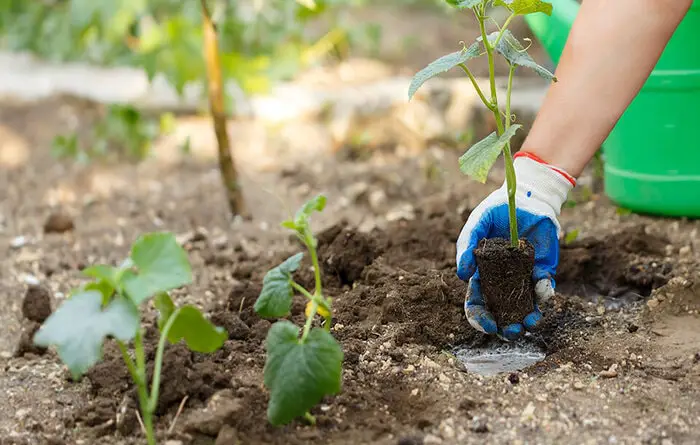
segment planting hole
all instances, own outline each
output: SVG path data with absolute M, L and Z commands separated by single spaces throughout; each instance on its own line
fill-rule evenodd
M 467 370 L 485 376 L 493 376 L 498 374 L 519 371 L 543 360 L 547 356 L 542 350 L 531 344 L 508 344 L 490 348 L 478 348 L 458 347 L 453 352 L 459 361 L 463 363 Z

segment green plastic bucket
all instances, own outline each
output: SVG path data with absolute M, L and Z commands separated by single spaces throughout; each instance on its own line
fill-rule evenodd
M 672 37 L 649 78 L 623 115 L 603 145 L 605 193 L 616 203 L 635 212 L 678 217 L 700 217 L 700 140 L 697 135 L 700 100 L 700 0 L 696 0 Z M 525 17 L 528 25 L 556 64 L 560 56 L 579 7 L 577 0 L 549 0 L 553 5 L 553 15 L 535 14 Z

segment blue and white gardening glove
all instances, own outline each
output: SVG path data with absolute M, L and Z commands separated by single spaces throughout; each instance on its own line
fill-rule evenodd
M 516 177 L 516 202 L 519 237 L 527 239 L 535 248 L 535 265 L 533 271 L 536 298 L 535 311 L 526 316 L 522 323 L 515 323 L 508 326 L 497 326 L 493 316 L 486 310 L 481 291 L 479 273 L 473 252 L 482 238 L 510 238 L 506 183 L 491 194 L 472 211 L 457 240 L 457 276 L 469 283 L 465 301 L 465 313 L 470 324 L 476 329 L 487 334 L 495 334 L 508 341 L 517 340 L 526 330 L 535 330 L 543 316 L 538 306 L 554 295 L 555 282 L 553 278 L 559 261 L 559 238 L 561 228 L 557 219 L 569 192 L 575 186 L 576 180 L 563 170 L 548 164 L 530 153 L 518 152 L 514 157 L 514 166 Z

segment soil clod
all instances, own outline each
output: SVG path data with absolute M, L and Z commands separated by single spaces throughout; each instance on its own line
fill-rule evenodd
M 218 312 L 213 314 L 211 318 L 212 323 L 223 327 L 229 333 L 229 339 L 238 340 L 245 340 L 250 334 L 251 330 L 241 319 L 236 313 L 228 312 Z
M 74 223 L 72 217 L 64 213 L 59 212 L 57 213 L 52 213 L 47 219 L 45 223 L 43 228 L 45 233 L 64 233 L 70 231 L 74 229 Z
M 231 390 L 223 390 L 213 395 L 205 408 L 191 412 L 185 422 L 185 431 L 192 433 L 199 433 L 213 437 L 217 436 L 227 422 L 233 421 L 236 417 L 237 413 L 244 409 L 244 404 L 240 399 L 236 398 Z
M 229 425 L 224 425 L 219 432 L 216 439 L 214 445 L 223 445 L 236 444 L 241 443 L 238 434 L 237 430 L 233 427 Z
M 410 436 L 406 437 L 399 438 L 396 445 L 423 445 L 424 441 L 422 437 L 414 436 Z
M 476 417 L 472 420 L 472 424 L 470 428 L 473 432 L 481 434 L 489 432 L 489 428 L 488 424 L 485 419 L 477 417 Z
M 532 281 L 532 272 L 534 265 L 534 247 L 525 240 L 521 238 L 519 248 L 513 248 L 508 240 L 501 238 L 482 239 L 474 252 L 481 280 L 481 289 L 487 309 L 492 313 L 499 327 L 504 327 L 514 323 L 522 323 L 523 319 L 534 310 L 534 293 Z
M 25 294 L 22 305 L 22 313 L 24 318 L 31 321 L 39 323 L 43 323 L 52 313 L 51 302 L 51 295 L 48 289 L 39 285 L 30 285 Z
M 378 255 L 378 247 L 371 236 L 342 226 L 333 226 L 319 236 L 321 246 L 320 255 L 324 259 L 323 264 L 324 272 L 337 278 L 341 285 L 351 285 L 360 278 L 365 268 L 372 263 Z
M 30 322 L 24 326 L 17 346 L 14 353 L 14 357 L 21 357 L 27 354 L 43 355 L 48 350 L 46 348 L 35 345 L 33 341 L 34 336 L 41 326 L 41 324 L 36 322 Z

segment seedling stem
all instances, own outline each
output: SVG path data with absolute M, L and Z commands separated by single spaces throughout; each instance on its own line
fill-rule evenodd
M 515 195 L 516 191 L 516 177 L 513 164 L 513 160 L 511 152 L 510 142 L 506 142 L 503 149 L 505 161 L 505 169 L 507 186 L 509 218 L 510 236 L 511 246 L 517 248 L 519 244 L 516 209 Z M 515 66 L 510 64 L 506 97 L 505 129 L 508 130 L 511 124 L 511 96 L 513 77 L 515 70 Z
M 504 155 L 505 167 L 510 239 L 511 246 L 515 248 L 519 247 L 515 193 L 516 193 L 516 178 L 510 140 L 521 125 L 511 125 L 514 119 L 511 113 L 511 98 L 514 73 L 518 66 L 524 66 L 532 69 L 539 75 L 548 80 L 556 81 L 556 77 L 544 68 L 540 66 L 527 54 L 527 50 L 507 28 L 515 17 L 534 13 L 544 13 L 551 16 L 552 4 L 543 0 L 445 0 L 450 4 L 460 9 L 471 9 L 479 25 L 480 35 L 471 46 L 463 45 L 462 50 L 447 55 L 435 60 L 415 75 L 409 88 L 409 99 L 413 97 L 418 89 L 429 79 L 456 67 L 461 68 L 470 80 L 480 99 L 487 109 L 491 111 L 495 119 L 496 130 L 472 146 L 458 159 L 462 172 L 483 183 L 485 182 L 489 171 L 502 151 Z M 505 113 L 500 109 L 495 74 L 495 53 L 501 54 L 506 60 L 509 66 L 508 79 L 505 102 Z M 467 61 L 485 54 L 488 62 L 490 98 L 485 94 L 467 65 Z M 486 15 L 487 7 L 504 7 L 510 12 L 502 26 Z M 486 19 L 495 24 L 497 31 L 487 34 L 486 27 Z
M 482 39 L 488 59 L 491 96 L 491 102 L 485 102 L 483 95 L 480 96 L 486 107 L 490 109 L 494 116 L 499 138 L 510 125 L 510 101 L 513 75 L 515 68 L 511 63 L 510 67 L 506 99 L 506 118 L 505 129 L 498 103 L 498 98 L 495 80 L 495 72 L 494 49 L 500 41 L 508 25 L 515 14 L 511 14 L 504 24 L 501 28 L 494 44 L 490 43 L 486 33 L 485 24 L 485 4 L 482 3 L 479 8 L 474 8 L 474 14 L 478 21 Z M 504 144 L 503 150 L 505 161 L 505 168 L 507 188 L 509 217 L 510 238 L 511 246 L 517 248 L 519 244 L 516 210 L 515 196 L 516 186 L 516 179 L 510 147 L 510 140 Z

